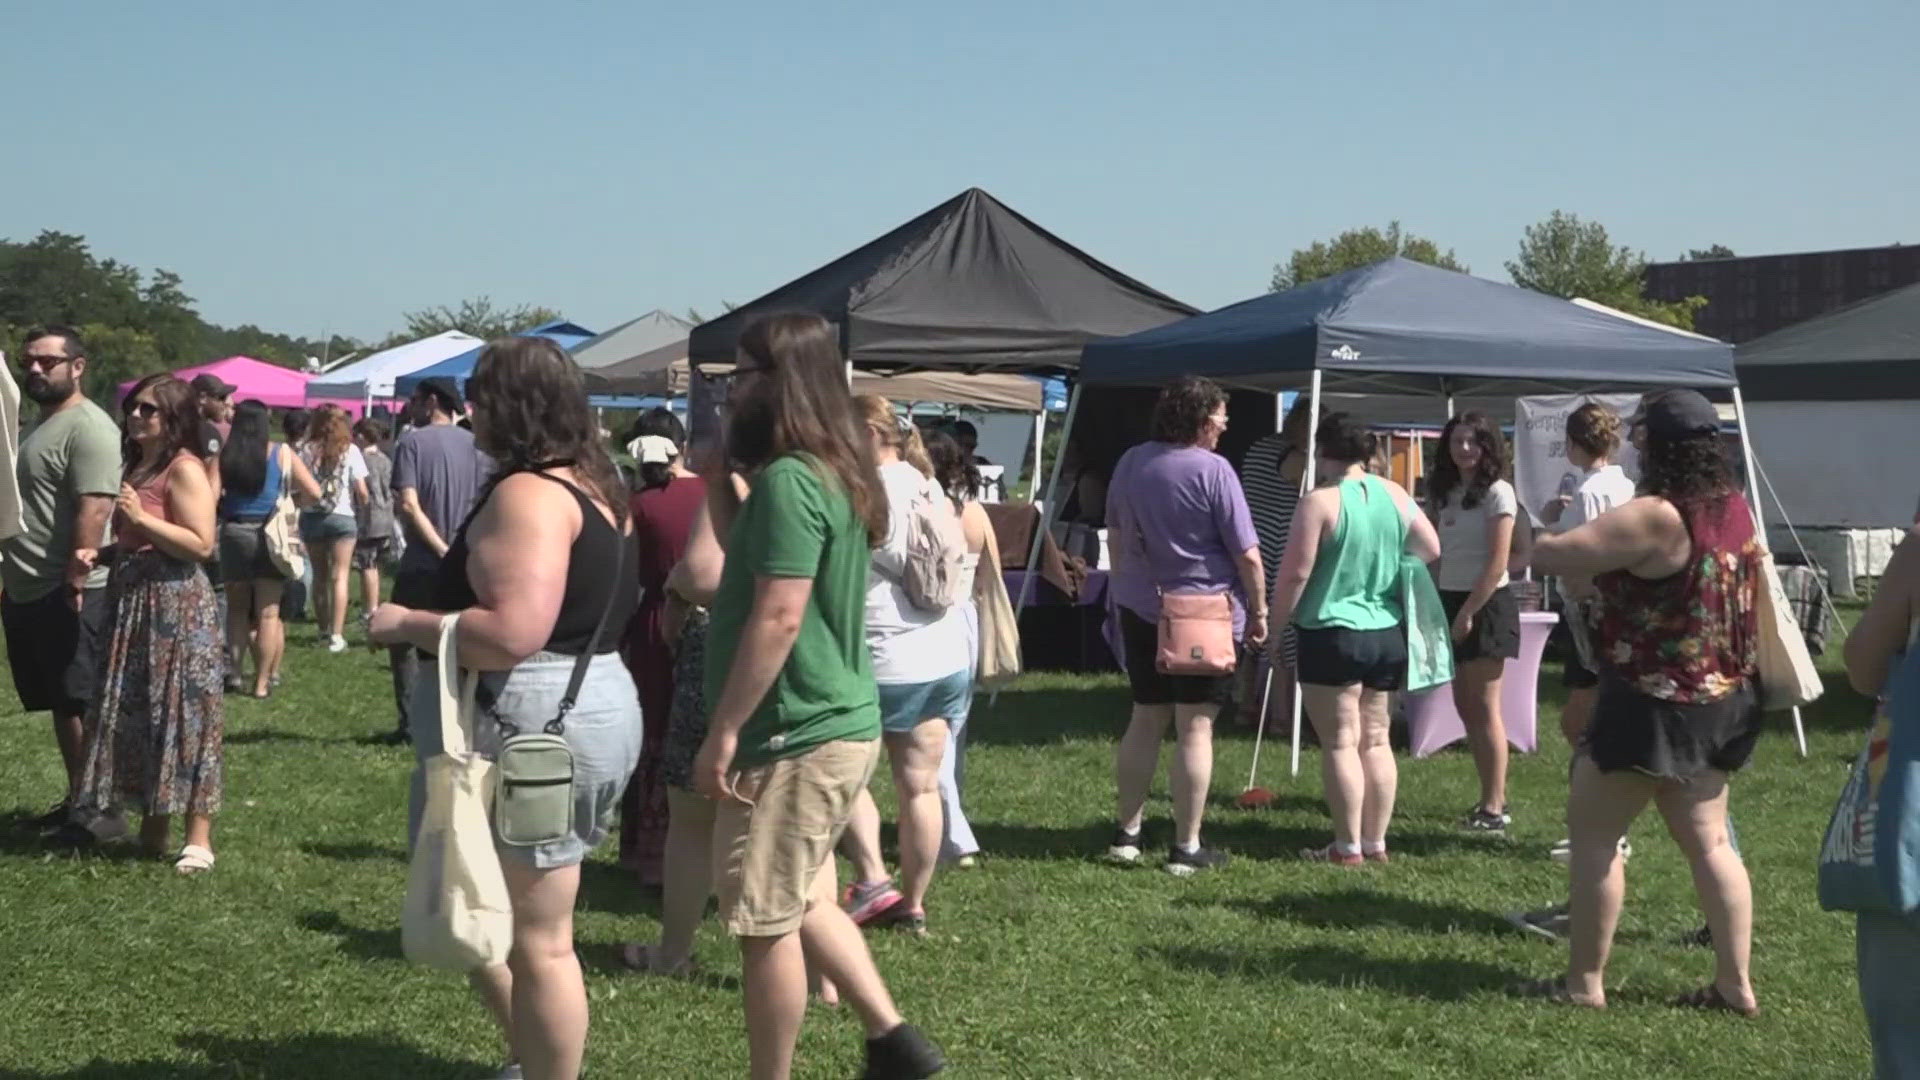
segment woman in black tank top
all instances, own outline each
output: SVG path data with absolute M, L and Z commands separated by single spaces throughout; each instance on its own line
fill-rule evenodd
M 637 693 L 617 650 L 619 633 L 637 605 L 636 562 L 622 554 L 628 535 L 624 486 L 601 443 L 578 370 L 564 352 L 547 339 L 517 337 L 484 349 L 467 386 L 477 446 L 496 460 L 499 472 L 453 540 L 439 568 L 431 612 L 384 604 L 371 621 L 375 641 L 436 650 L 442 612 L 458 612 L 459 666 L 483 673 L 482 714 L 476 747 L 485 754 L 497 751 L 503 726 L 537 732 L 563 713 L 562 734 L 573 754 L 573 832 L 534 847 L 498 846 L 514 912 L 514 944 L 506 967 L 476 972 L 470 979 L 497 1017 L 512 1014 L 515 1028 L 540 1032 L 514 1049 L 529 1076 L 577 1077 L 585 1044 L 587 997 L 571 938 L 571 914 L 579 883 L 579 865 L 604 838 L 640 751 L 642 725 Z M 413 687 L 414 746 L 420 764 L 441 752 L 437 685 L 428 677 Z M 425 789 L 423 768 L 416 770 L 410 824 L 417 836 Z M 570 711 L 561 707 L 580 656 L 589 658 Z

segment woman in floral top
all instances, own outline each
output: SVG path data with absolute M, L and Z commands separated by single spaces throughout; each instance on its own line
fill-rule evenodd
M 1649 802 L 1656 805 L 1690 862 L 1716 955 L 1715 980 L 1677 1003 L 1753 1015 L 1758 1010 L 1749 974 L 1752 919 L 1750 880 L 1727 832 L 1728 776 L 1747 762 L 1759 733 L 1756 602 L 1763 566 L 1750 506 L 1736 488 L 1719 438 L 1717 413 L 1706 399 L 1690 391 L 1671 391 L 1649 397 L 1643 409 L 1647 443 L 1641 496 L 1570 532 L 1538 541 L 1533 566 L 1543 573 L 1594 578 L 1599 598 L 1596 637 L 1601 683 L 1595 714 L 1573 777 L 1568 814 L 1571 842 L 1571 955 L 1567 977 L 1529 984 L 1527 993 L 1593 1007 L 1605 1007 L 1604 970 L 1624 897 L 1624 868 L 1618 843 Z

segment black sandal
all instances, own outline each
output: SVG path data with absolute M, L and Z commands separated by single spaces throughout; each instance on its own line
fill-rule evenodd
M 1674 999 L 1672 1003 L 1675 1007 L 1695 1009 L 1712 1012 L 1727 1012 L 1749 1018 L 1758 1016 L 1760 1011 L 1757 1005 L 1750 1008 L 1742 1008 L 1735 1005 L 1726 998 L 1715 984 L 1708 985 Z

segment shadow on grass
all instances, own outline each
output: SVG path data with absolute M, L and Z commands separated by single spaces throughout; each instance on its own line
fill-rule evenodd
M 409 861 L 405 851 L 399 847 L 361 842 L 348 844 L 314 843 L 304 843 L 299 846 L 301 851 L 311 855 L 336 861 L 357 862 L 389 861 L 404 864 Z
M 657 886 L 649 887 L 640 884 L 635 873 L 617 863 L 598 859 L 591 859 L 582 863 L 578 902 L 582 908 L 618 915 L 642 915 L 659 918 L 661 890 Z
M 233 1080 L 238 1077 L 270 1077 L 276 1080 L 337 1080 L 344 1077 L 406 1077 L 412 1080 L 470 1077 L 491 1066 L 484 1063 L 459 1061 L 433 1056 L 397 1039 L 382 1036 L 312 1033 L 278 1039 L 233 1037 L 199 1034 L 182 1036 L 177 1040 L 183 1050 L 205 1057 L 205 1062 L 151 1061 L 127 1062 L 97 1062 L 71 1070 L 55 1072 L 24 1071 L 0 1067 L 0 1080 Z
M 622 979 L 665 979 L 670 977 L 648 975 L 628 966 L 623 955 L 624 943 L 576 943 L 576 951 L 583 969 L 587 973 Z M 742 988 L 739 978 L 732 973 L 702 970 L 679 981 L 698 988 L 736 993 Z
M 224 744 L 230 745 L 299 744 L 312 744 L 317 745 L 346 743 L 350 740 L 334 738 L 326 738 L 302 733 L 282 731 L 275 729 L 253 729 L 235 733 L 224 737 Z
M 1480 993 L 1504 989 L 1519 976 L 1501 967 L 1472 960 L 1433 957 L 1413 959 L 1385 958 L 1335 946 L 1317 945 L 1286 949 L 1259 951 L 1232 951 L 1187 947 L 1149 947 L 1142 950 L 1143 957 L 1158 958 L 1176 968 L 1258 983 L 1279 979 L 1340 989 L 1376 988 L 1414 998 L 1437 1001 L 1459 1001 Z
M 1330 929 L 1393 928 L 1433 934 L 1468 932 L 1510 936 L 1514 932 L 1509 923 L 1489 911 L 1454 904 L 1436 903 L 1360 888 L 1348 888 L 1333 892 L 1280 894 L 1266 899 L 1231 899 L 1219 902 L 1220 906 L 1236 909 L 1263 919 L 1283 920 L 1310 927 Z
M 1111 821 L 1098 821 L 1079 826 L 1049 827 L 975 821 L 973 827 L 984 854 L 995 859 L 1051 861 L 1066 860 L 1098 860 L 1103 858 L 1113 834 Z M 1284 826 L 1269 821 L 1240 819 L 1207 822 L 1202 832 L 1206 842 L 1238 857 L 1267 860 L 1295 857 L 1301 848 L 1327 840 L 1325 829 Z M 1173 837 L 1169 821 L 1149 819 L 1145 829 L 1150 858 L 1156 858 Z M 890 835 L 882 845 L 892 852 Z
M 1065 740 L 1094 739 L 1117 740 L 1124 731 L 1131 711 L 1124 689 L 1087 689 L 1003 690 L 997 705 L 989 706 L 989 694 L 979 693 L 968 721 L 967 734 L 968 743 L 1001 746 L 1048 746 Z
M 301 915 L 297 922 L 303 929 L 335 938 L 342 952 L 360 959 L 375 960 L 400 960 L 404 959 L 398 927 L 380 929 L 352 926 L 335 911 L 317 911 Z
M 132 830 L 126 838 L 103 844 L 93 842 L 76 844 L 70 841 L 55 839 L 51 832 L 39 828 L 33 823 L 44 812 L 22 809 L 0 813 L 0 855 L 17 855 L 39 859 L 50 855 L 59 858 L 129 863 L 158 861 L 143 850 L 137 840 L 137 818 L 130 823 Z

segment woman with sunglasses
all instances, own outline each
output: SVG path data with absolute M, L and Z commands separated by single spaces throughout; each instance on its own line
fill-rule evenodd
M 125 473 L 113 516 L 117 556 L 108 587 L 109 641 L 91 721 L 82 784 L 82 801 L 101 811 L 126 807 L 145 815 L 140 837 L 147 854 L 159 857 L 168 849 L 172 815 L 186 814 L 185 843 L 173 862 L 179 874 L 194 874 L 212 869 L 211 816 L 220 809 L 223 789 L 223 622 L 214 592 L 200 565 L 214 553 L 216 500 L 208 473 L 198 456 L 200 417 L 192 388 L 169 374 L 142 378 L 123 401 Z

